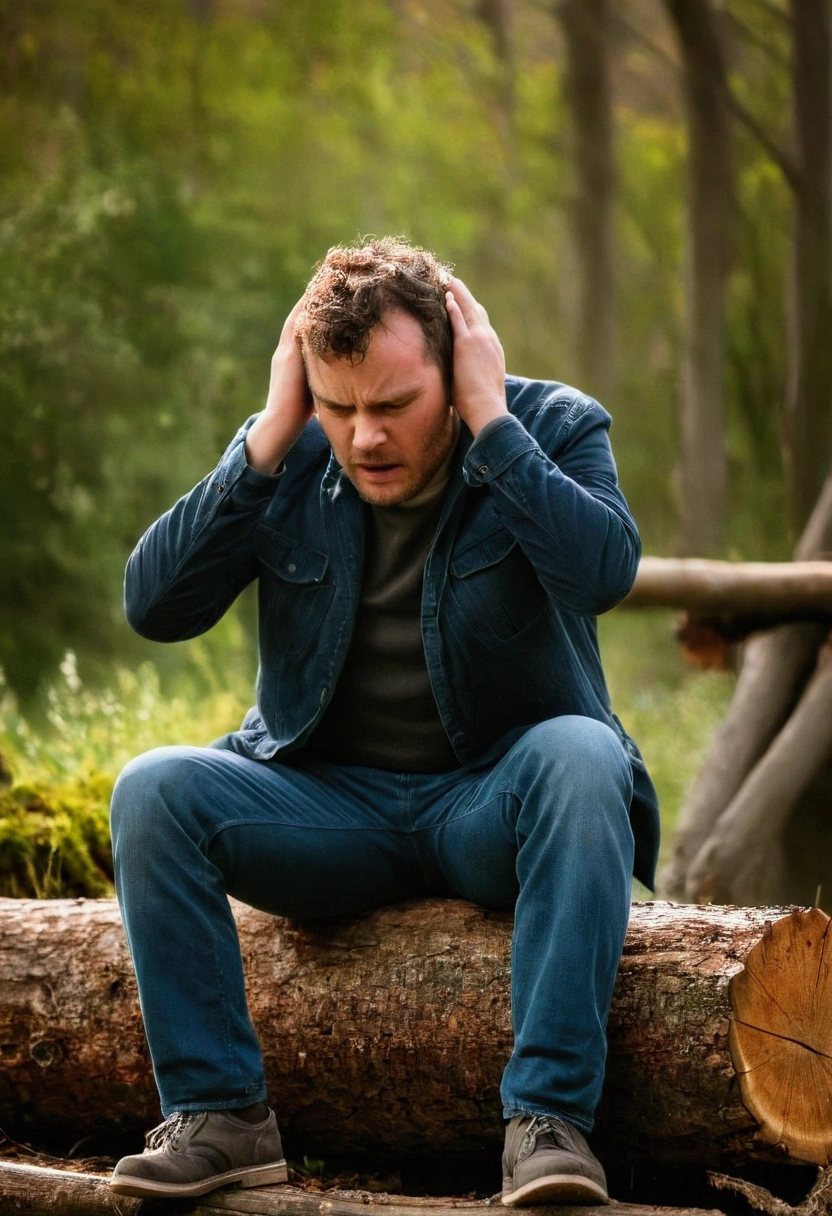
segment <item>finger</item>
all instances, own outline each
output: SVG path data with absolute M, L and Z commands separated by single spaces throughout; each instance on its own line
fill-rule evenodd
M 295 304 L 286 318 L 281 331 L 281 338 L 288 338 L 294 336 L 295 324 L 301 311 L 305 301 L 305 294 Z
M 468 325 L 458 301 L 453 291 L 448 290 L 445 294 L 446 307 L 454 336 L 458 338 L 468 333 Z
M 476 299 L 462 280 L 452 277 L 451 282 L 452 290 L 468 326 L 475 325 L 479 322 L 489 325 L 488 315 L 485 309 Z

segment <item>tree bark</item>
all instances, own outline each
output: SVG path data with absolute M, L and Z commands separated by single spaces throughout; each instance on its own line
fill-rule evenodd
M 828 340 L 832 325 L 832 87 L 830 11 L 825 0 L 790 0 L 793 41 L 793 90 L 794 124 L 799 166 L 795 195 L 790 304 L 789 369 L 784 415 L 785 460 L 794 526 L 801 529 L 819 494 L 832 459 L 832 346 Z
M 511 918 L 458 901 L 431 900 L 384 910 L 310 930 L 236 905 L 251 1011 L 262 1042 L 269 1086 L 290 1156 L 345 1154 L 461 1157 L 480 1152 L 498 1154 L 503 1143 L 499 1081 L 511 1048 L 509 975 Z M 633 910 L 609 1025 L 609 1068 L 594 1143 L 620 1165 L 646 1161 L 731 1167 L 749 1157 L 780 1159 L 760 1138 L 738 1095 L 728 1047 L 729 981 L 776 911 L 637 903 Z M 159 1118 L 133 978 L 115 901 L 0 901 L 0 1127 L 16 1140 L 141 1133 Z
M 609 395 L 613 380 L 615 348 L 615 290 L 613 216 L 615 173 L 609 52 L 609 0 L 559 0 L 554 9 L 560 23 L 566 47 L 564 94 L 569 112 L 576 188 L 570 215 L 578 266 L 578 291 L 576 335 L 577 364 L 582 385 L 603 400 Z
M 818 652 L 828 634 L 827 625 L 808 622 L 782 626 L 751 638 L 745 649 L 741 671 L 729 711 L 718 729 L 706 759 L 683 804 L 674 837 L 672 859 L 659 878 L 659 891 L 673 899 L 685 899 L 688 870 L 717 822 L 791 714 L 816 663 Z M 829 477 L 794 553 L 799 562 L 826 556 L 832 549 L 832 481 Z
M 681 549 L 684 554 L 712 552 L 717 544 L 723 522 L 726 476 L 723 395 L 724 336 L 724 289 L 729 266 L 732 213 L 731 108 L 715 13 L 709 0 L 666 0 L 666 7 L 675 28 L 683 62 L 683 84 L 688 130 L 685 295 L 685 319 L 680 384 L 682 446 L 679 475 Z
M 684 894 L 692 901 L 729 901 L 733 903 L 762 904 L 769 891 L 783 890 L 788 882 L 782 838 L 788 822 L 800 800 L 832 754 L 832 655 L 825 652 L 791 716 L 726 808 L 690 866 Z M 804 889 L 802 902 L 811 902 L 817 891 Z
M 786 722 L 816 661 L 818 649 L 828 632 L 826 627 L 810 623 L 784 626 L 751 638 L 745 648 L 739 679 L 727 713 L 717 730 L 707 757 L 685 798 L 674 834 L 671 859 L 659 877 L 658 887 L 661 893 L 671 899 L 687 899 L 687 877 L 690 866 L 705 844 L 720 817 L 737 794 L 747 776 L 765 753 L 771 741 Z

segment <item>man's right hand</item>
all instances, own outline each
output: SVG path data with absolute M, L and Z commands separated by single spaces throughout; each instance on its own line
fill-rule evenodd
M 250 466 L 262 473 L 273 474 L 279 467 L 312 415 L 312 402 L 308 387 L 303 359 L 295 334 L 295 322 L 303 303 L 303 297 L 294 307 L 284 323 L 278 344 L 271 361 L 271 375 L 266 407 L 246 435 L 246 457 Z

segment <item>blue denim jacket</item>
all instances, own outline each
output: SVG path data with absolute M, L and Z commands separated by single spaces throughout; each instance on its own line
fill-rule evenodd
M 640 554 L 639 535 L 620 489 L 608 438 L 610 417 L 595 401 L 562 384 L 507 377 L 508 416 L 474 441 L 463 427 L 437 533 L 425 566 L 421 624 L 427 665 L 439 713 L 461 766 L 494 763 L 532 724 L 560 715 L 578 714 L 605 722 L 618 734 L 633 766 L 634 792 L 630 815 L 636 842 L 635 875 L 652 887 L 658 848 L 658 808 L 654 789 L 638 750 L 612 712 L 597 643 L 595 616 L 617 604 L 632 586 Z M 149 529 L 128 561 L 124 604 L 130 625 L 144 636 L 161 641 L 184 640 L 209 630 L 251 580 L 259 579 L 259 668 L 256 706 L 225 745 L 255 759 L 270 759 L 299 747 L 308 738 L 330 700 L 349 646 L 361 585 L 364 532 L 361 500 L 335 460 L 318 422 L 310 421 L 276 475 L 260 474 L 247 464 L 243 444 L 253 417 L 240 429 L 215 470 Z

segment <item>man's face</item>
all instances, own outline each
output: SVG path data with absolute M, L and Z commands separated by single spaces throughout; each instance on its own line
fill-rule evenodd
M 318 418 L 339 463 L 364 500 L 376 506 L 388 506 L 409 501 L 427 485 L 443 463 L 455 440 L 458 428 L 457 417 L 449 401 L 440 369 L 427 353 L 423 332 L 417 320 L 399 309 L 388 311 L 372 332 L 366 355 L 360 362 L 305 353 L 307 374 Z

